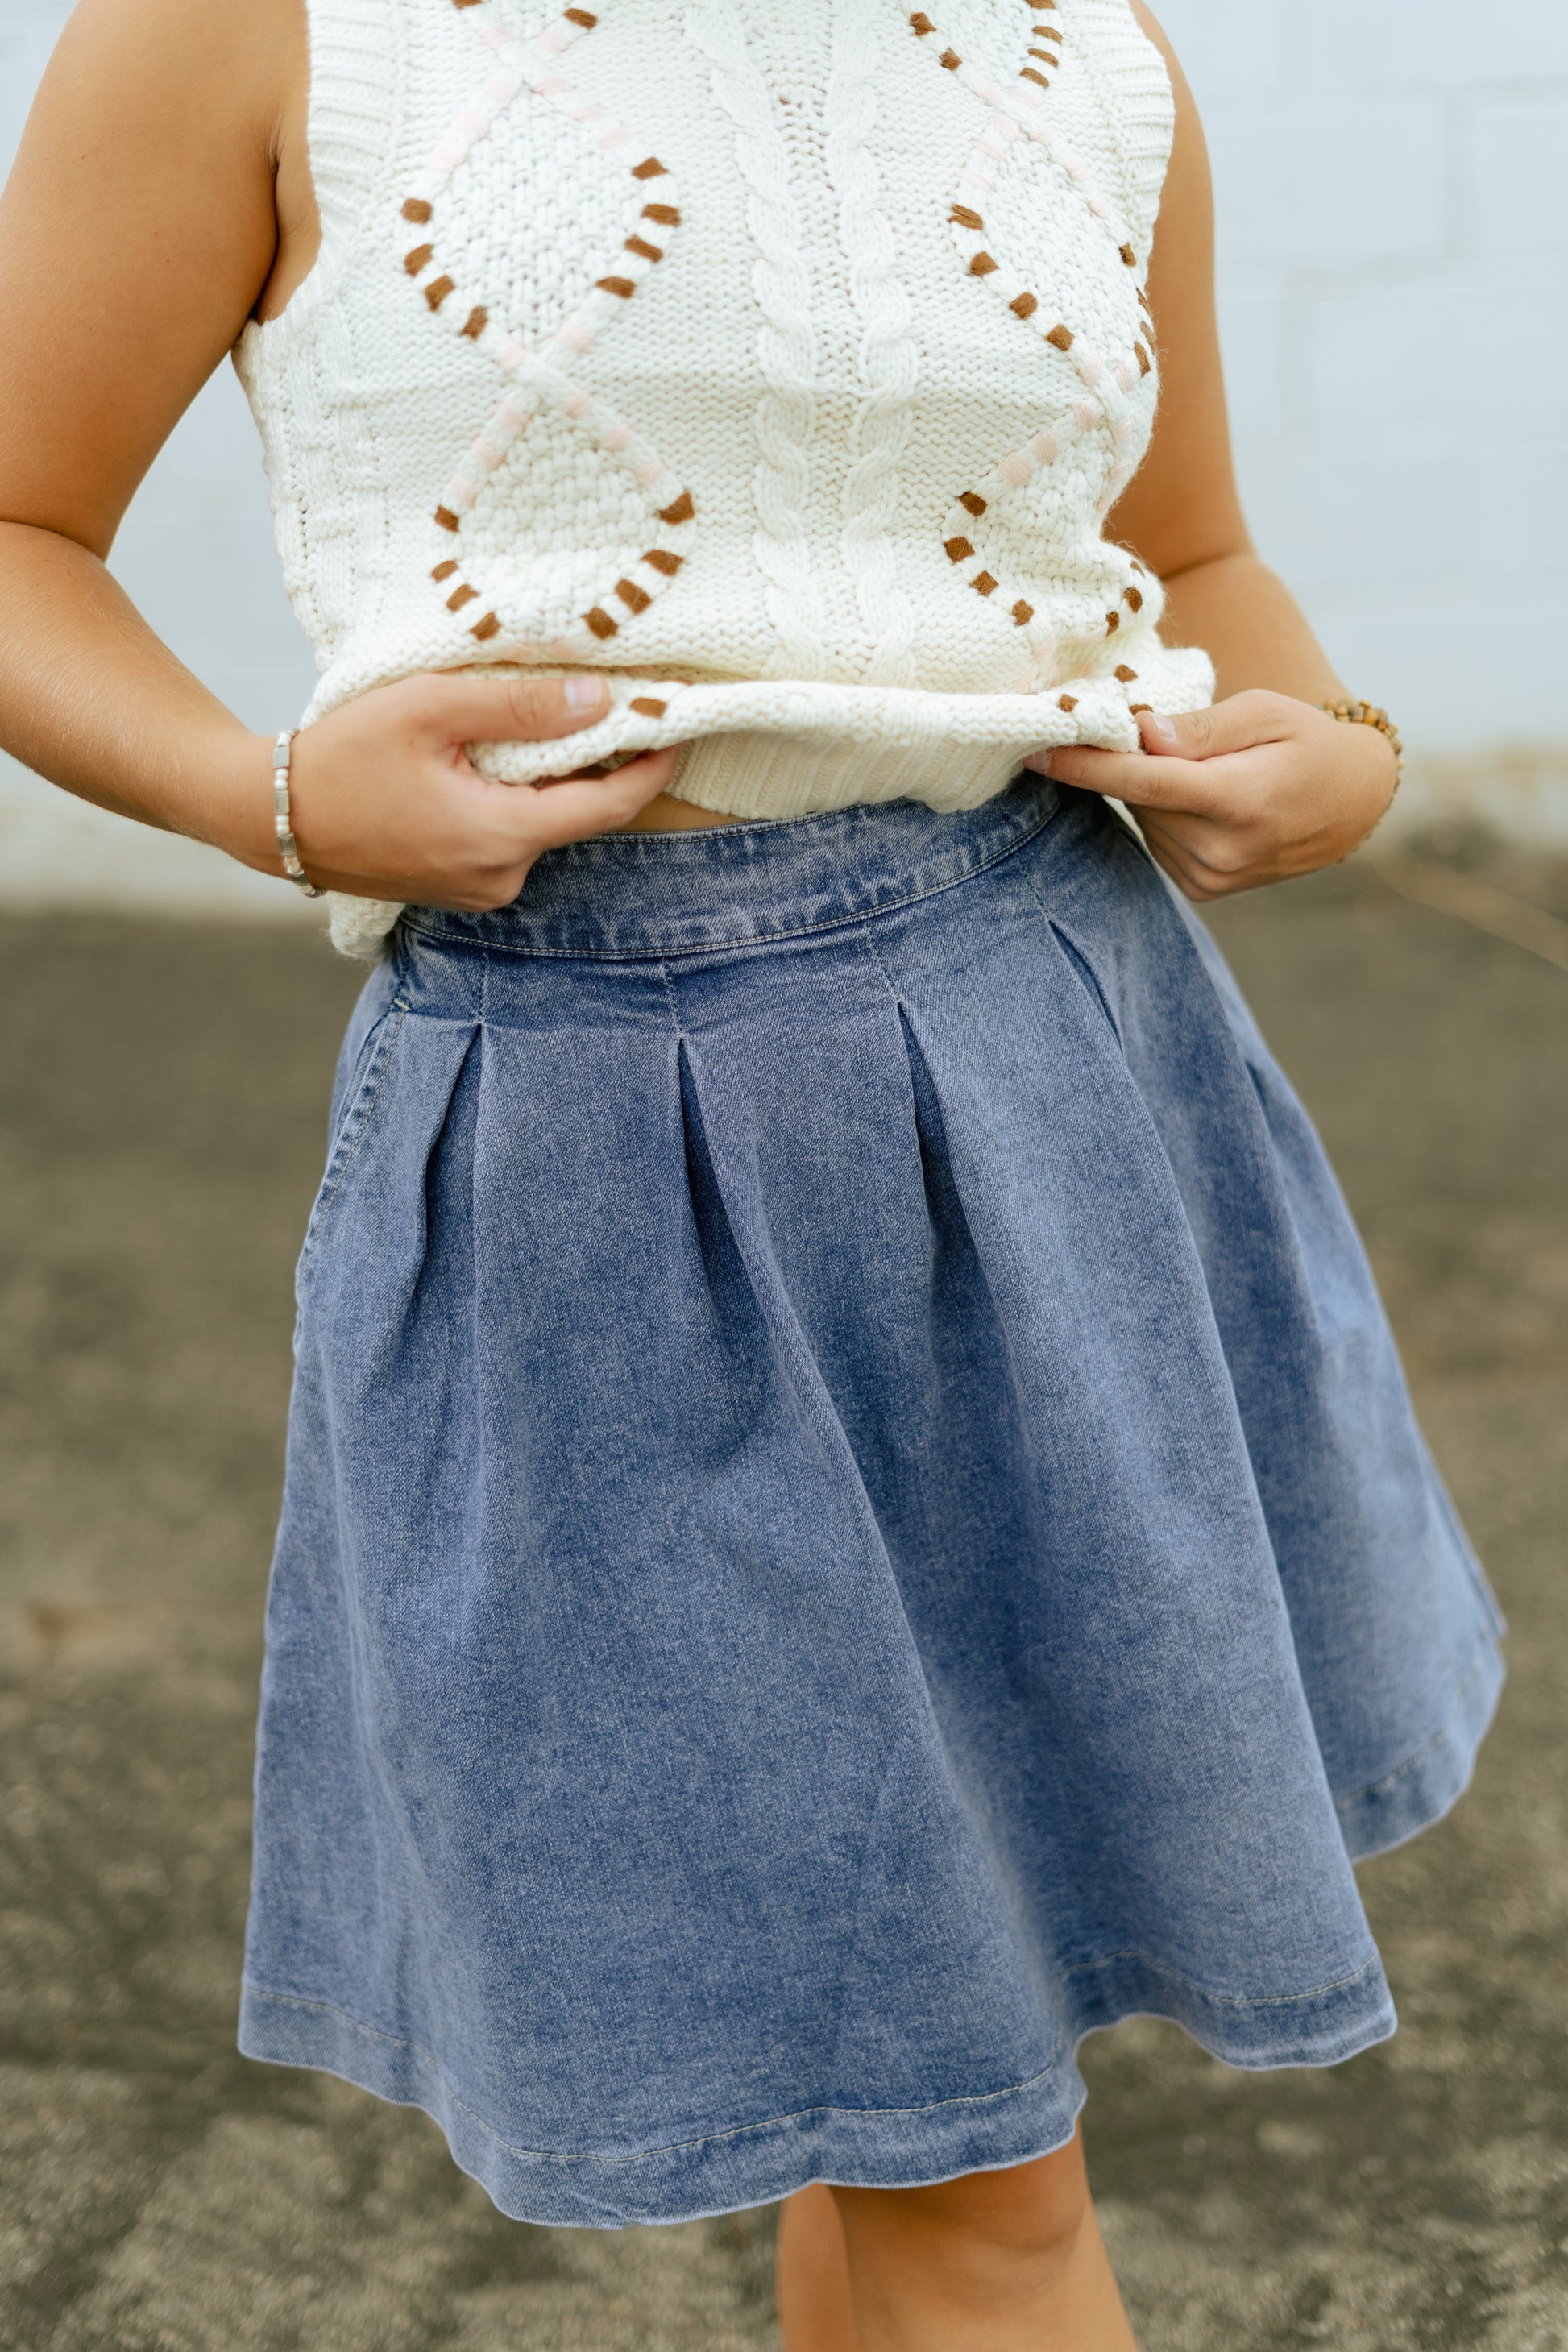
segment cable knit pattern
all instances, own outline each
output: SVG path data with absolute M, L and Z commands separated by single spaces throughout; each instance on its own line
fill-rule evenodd
M 859 368 L 865 390 L 850 424 L 843 499 L 843 550 L 855 585 L 860 617 L 874 644 L 861 677 L 867 684 L 915 685 L 913 605 L 900 579 L 895 528 L 899 509 L 899 467 L 913 431 L 912 403 L 920 374 L 920 348 L 912 331 L 912 305 L 898 268 L 898 244 L 870 140 L 877 124 L 877 85 L 884 57 L 879 33 L 889 21 L 881 0 L 847 0 L 836 14 L 826 101 L 826 157 L 838 201 L 838 227 L 847 265 L 849 299 L 864 325 Z
M 685 745 L 673 790 L 700 807 L 780 817 L 901 794 L 958 809 L 1003 789 L 1027 751 L 1069 740 L 1131 748 L 1140 705 L 1193 709 L 1214 690 L 1205 657 L 1159 642 L 1160 586 L 1104 533 L 1107 516 L 1149 443 L 1159 377 L 1144 281 L 1174 114 L 1164 67 L 1122 0 L 936 0 L 939 20 L 886 0 L 794 0 L 787 20 L 752 0 L 311 0 L 311 153 L 324 226 L 321 258 L 279 320 L 246 329 L 236 357 L 262 431 L 288 584 L 322 671 L 306 721 L 384 682 L 426 668 L 598 666 L 609 675 L 610 716 L 568 742 L 474 746 L 485 773 L 522 783 L 659 744 Z M 336 899 L 334 938 L 373 953 L 395 908 Z
M 778 675 L 815 679 L 826 674 L 822 608 L 804 536 L 803 513 L 810 490 L 809 445 L 815 433 L 816 355 L 809 279 L 802 253 L 802 230 L 791 185 L 788 161 L 770 89 L 730 0 L 710 0 L 687 16 L 689 37 L 712 66 L 712 87 L 733 126 L 736 159 L 748 189 L 747 221 L 756 250 L 751 275 L 762 315 L 756 336 L 757 358 L 764 389 L 754 414 L 760 460 L 753 478 L 758 528 L 752 551 L 769 584 L 768 607 L 779 636 Z

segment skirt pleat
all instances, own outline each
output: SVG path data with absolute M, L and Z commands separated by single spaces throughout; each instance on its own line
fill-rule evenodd
M 1084 2032 L 1139 2011 L 1171 2017 L 1236 2065 L 1330 2063 L 1389 2033 L 1394 2016 L 1351 1864 L 1434 1820 L 1460 1790 L 1498 1691 L 1497 1615 L 1422 1444 L 1364 1258 L 1318 1143 L 1205 934 L 1108 811 L 1030 783 L 958 818 L 900 803 L 791 824 L 598 842 L 542 860 L 517 906 L 491 918 L 412 914 L 345 1041 L 328 1167 L 304 1251 L 287 1492 L 269 1610 L 242 2046 L 426 2106 L 503 2210 L 540 2222 L 666 2221 L 765 2201 L 816 2178 L 891 2187 L 1026 2159 L 1065 2140 L 1084 2095 L 1073 2054 Z

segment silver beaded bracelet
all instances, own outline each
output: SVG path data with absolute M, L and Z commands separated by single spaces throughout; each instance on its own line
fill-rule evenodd
M 324 894 L 312 884 L 304 872 L 292 830 L 289 783 L 292 743 L 296 730 L 284 730 L 276 737 L 273 753 L 275 827 L 284 874 L 310 898 L 319 898 Z

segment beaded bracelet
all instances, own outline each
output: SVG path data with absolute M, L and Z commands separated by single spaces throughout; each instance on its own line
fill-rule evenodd
M 273 753 L 275 829 L 285 875 L 310 898 L 319 898 L 324 894 L 310 882 L 303 870 L 291 826 L 289 783 L 292 742 L 295 730 L 284 730 L 276 737 Z
M 1382 733 L 1393 748 L 1396 760 L 1395 791 L 1403 775 L 1405 760 L 1402 740 L 1394 723 L 1385 710 L 1364 700 L 1344 699 L 1324 702 L 1320 706 L 1328 715 L 1339 721 L 1373 727 Z

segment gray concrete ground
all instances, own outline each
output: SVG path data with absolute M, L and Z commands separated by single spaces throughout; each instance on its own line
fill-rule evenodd
M 326 2079 L 248 2065 L 232 2049 L 258 1631 L 288 1376 L 290 1258 L 313 1189 L 331 1055 L 355 981 L 309 938 L 135 923 L 12 919 L 0 926 L 0 1286 L 5 1334 L 0 1366 L 0 2346 L 7 2352 L 750 2352 L 771 2344 L 768 2215 L 616 2236 L 528 2229 L 501 2220 L 450 2164 L 433 2125 Z M 1320 2345 L 1389 2352 L 1558 2352 L 1568 2344 L 1568 973 L 1348 871 L 1226 909 L 1216 928 L 1327 1135 L 1384 1280 L 1429 1431 L 1511 1613 L 1513 1682 L 1473 1793 L 1447 1824 L 1363 1876 L 1405 2024 L 1394 2042 L 1333 2073 L 1237 2076 L 1164 2027 L 1138 2021 L 1089 2046 L 1090 2157 L 1107 2231 L 1148 2352 L 1276 2352 Z M 1561 913 L 1563 876 L 1511 877 Z

